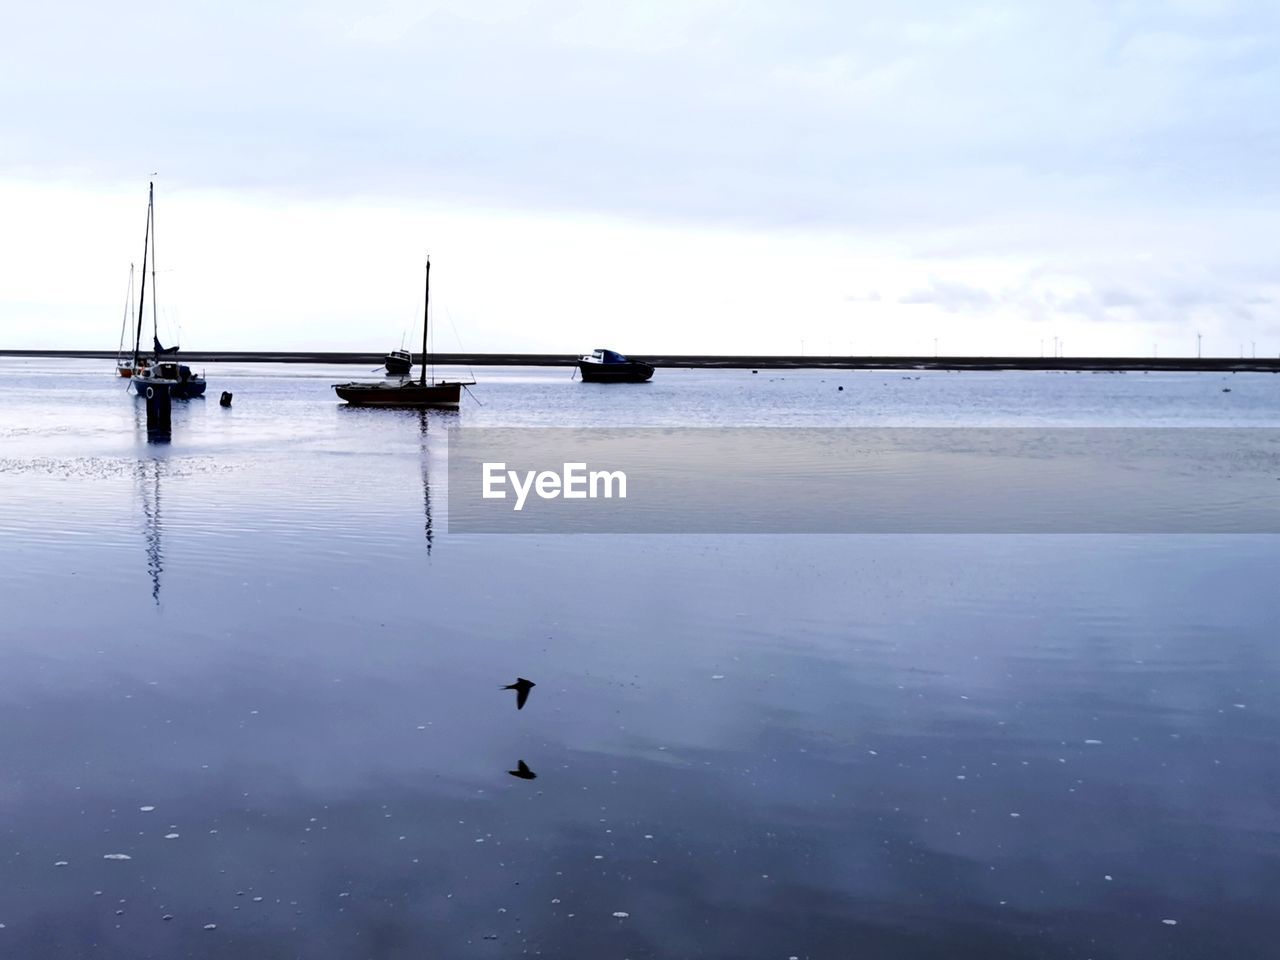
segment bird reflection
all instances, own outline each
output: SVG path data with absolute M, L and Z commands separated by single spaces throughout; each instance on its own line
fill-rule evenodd
M 516 702 L 517 708 L 522 710 L 528 699 L 531 688 L 535 686 L 535 683 L 524 678 L 518 678 L 515 683 L 501 687 L 505 690 L 513 690 L 517 691 L 517 698 Z
M 138 478 L 141 495 L 148 572 L 152 585 L 152 597 L 158 607 L 163 567 L 163 555 L 161 537 L 161 511 L 160 478 L 163 466 L 160 460 L 140 460 L 138 464 Z
M 537 774 L 531 770 L 523 760 L 519 760 L 518 765 L 516 770 L 509 770 L 508 773 L 513 776 L 521 779 L 528 780 L 536 779 Z

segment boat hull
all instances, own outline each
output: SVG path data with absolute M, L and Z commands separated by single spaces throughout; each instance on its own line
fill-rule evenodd
M 205 394 L 207 383 L 201 378 L 195 377 L 182 381 L 138 375 L 134 375 L 131 379 L 132 388 L 139 396 L 146 396 L 147 388 L 163 387 L 168 389 L 171 397 L 177 399 L 188 399 L 201 397 Z
M 583 382 L 626 382 L 635 383 L 648 381 L 653 375 L 655 369 L 652 365 L 639 361 L 628 361 L 624 363 L 595 363 L 582 361 L 578 366 Z
M 352 406 L 384 407 L 437 408 L 453 409 L 459 406 L 463 387 L 467 385 L 460 382 L 441 382 L 432 384 L 410 383 L 393 384 L 359 383 L 333 384 L 337 396 Z
M 117 373 L 120 378 L 131 378 L 133 375 L 133 366 L 126 364 L 119 364 L 117 367 Z

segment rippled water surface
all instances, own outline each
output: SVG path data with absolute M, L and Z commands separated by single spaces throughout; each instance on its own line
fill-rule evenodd
M 422 957 L 1025 958 L 1268 957 L 1275 949 L 1274 891 L 1280 888 L 1280 596 L 1275 588 L 1280 546 L 1271 536 L 483 536 L 443 532 L 444 433 L 450 425 L 967 425 L 1280 426 L 1280 376 L 661 371 L 648 386 L 581 385 L 559 370 L 480 370 L 475 395 L 457 414 L 349 410 L 335 403 L 328 384 L 362 372 L 311 366 L 209 366 L 210 398 L 175 405 L 171 440 L 149 443 L 142 408 L 101 361 L 0 361 L 0 957 L 418 958 Z M 521 676 L 537 682 L 523 711 L 503 686 Z

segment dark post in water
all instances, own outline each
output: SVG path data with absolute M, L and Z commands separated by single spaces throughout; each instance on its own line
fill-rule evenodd
M 159 432 L 168 433 L 170 428 L 171 412 L 171 398 L 169 386 L 165 384 L 153 384 L 146 387 L 146 394 L 147 428 L 149 432 Z

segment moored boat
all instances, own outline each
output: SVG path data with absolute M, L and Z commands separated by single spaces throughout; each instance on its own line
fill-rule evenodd
M 400 349 L 389 352 L 384 359 L 384 366 L 389 374 L 398 375 L 404 375 L 410 373 L 412 366 L 412 355 L 408 350 Z
M 133 389 L 140 395 L 145 396 L 148 388 L 163 387 L 168 388 L 170 397 L 181 399 L 188 399 L 203 396 L 207 385 L 203 376 L 192 371 L 189 366 L 173 361 L 153 361 L 140 367 L 132 376 Z
M 333 388 L 339 397 L 350 405 L 380 407 L 453 408 L 459 407 L 462 389 L 475 381 L 437 381 L 433 378 L 428 379 L 429 354 L 428 349 L 430 260 L 426 264 L 426 274 L 424 298 L 422 368 L 418 381 L 406 380 L 398 383 L 376 382 L 351 382 L 343 384 L 334 384 Z M 408 351 L 395 351 L 404 354 L 408 356 Z
M 170 397 L 182 399 L 204 396 L 206 388 L 205 378 L 175 359 L 179 346 L 163 347 L 158 338 L 158 316 L 155 287 L 156 271 L 154 245 L 154 183 L 149 185 L 149 197 L 138 314 L 130 375 L 133 390 L 139 395 L 146 396 L 149 390 L 166 389 Z M 142 357 L 139 352 L 141 331 L 145 310 L 148 254 L 151 260 L 153 331 L 153 356 L 149 359 Z
M 614 351 L 601 348 L 581 357 L 578 362 L 578 368 L 584 382 L 644 382 L 650 380 L 655 370 L 651 364 L 629 358 Z
M 412 380 L 399 383 L 351 383 L 334 385 L 335 391 L 340 398 L 352 405 L 386 407 L 431 407 L 454 408 L 459 407 L 463 383 L 442 381 L 424 384 Z
M 135 366 L 132 356 L 127 353 L 125 347 L 127 330 L 129 336 L 133 336 L 133 331 L 131 326 L 133 298 L 134 265 L 131 264 L 124 312 L 118 348 L 116 370 L 118 376 L 124 378 L 132 377 L 135 371 Z

